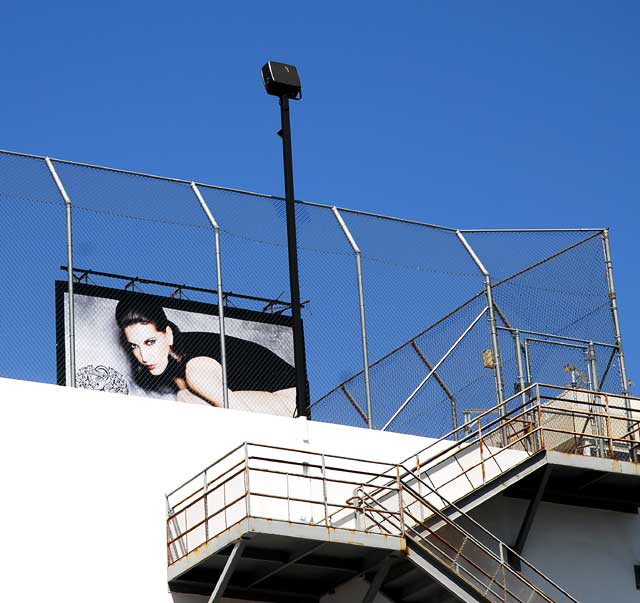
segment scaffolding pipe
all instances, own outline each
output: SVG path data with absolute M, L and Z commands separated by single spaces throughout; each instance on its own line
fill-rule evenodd
M 361 342 L 363 359 L 364 377 L 365 393 L 367 413 L 367 423 L 369 429 L 373 429 L 372 409 L 370 387 L 368 349 L 366 328 L 365 309 L 361 259 L 361 252 L 356 242 L 341 215 L 338 209 L 334 206 L 332 210 L 355 255 L 360 314 L 361 336 Z
M 218 308 L 218 314 L 222 375 L 223 404 L 224 408 L 229 408 L 228 392 L 227 367 L 224 314 L 224 296 L 222 278 L 220 239 L 219 226 L 203 197 L 195 182 L 191 182 L 191 187 L 214 232 L 215 247 L 216 269 Z
M 69 305 L 68 325 L 69 331 L 69 367 L 70 371 L 69 380 L 69 385 L 76 388 L 76 368 L 75 345 L 75 311 L 73 271 L 73 248 L 72 225 L 72 206 L 71 201 L 60 179 L 50 158 L 46 157 L 45 162 L 62 197 L 66 208 L 66 230 L 67 252 L 67 274 Z
M 490 274 L 485 267 L 473 249 L 467 241 L 460 230 L 455 233 L 484 277 L 483 278 L 488 309 L 488 319 L 491 337 L 491 341 L 494 365 L 494 373 L 495 377 L 497 402 L 500 406 L 504 400 L 504 390 L 502 372 L 502 366 L 500 354 L 496 320 Z M 501 405 L 501 414 L 505 414 L 505 408 Z

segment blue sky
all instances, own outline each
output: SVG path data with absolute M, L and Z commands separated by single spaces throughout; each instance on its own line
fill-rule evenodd
M 4 3 L 0 23 L 0 42 L 3 52 L 2 148 L 213 183 L 272 194 L 283 193 L 277 104 L 262 88 L 258 69 L 268 58 L 298 65 L 305 97 L 293 106 L 294 153 L 297 197 L 459 227 L 539 227 L 610 226 L 616 278 L 630 377 L 640 381 L 640 321 L 635 306 L 640 291 L 636 271 L 640 182 L 640 77 L 640 4 L 632 0 L 608 2 L 566 0 L 562 2 L 332 2 L 216 2 Z

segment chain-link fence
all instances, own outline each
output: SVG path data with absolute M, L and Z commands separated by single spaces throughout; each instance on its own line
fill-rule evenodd
M 472 413 L 486 409 L 534 381 L 627 393 L 608 242 L 607 230 L 459 230 L 305 202 L 296 203 L 301 289 L 312 419 L 437 437 L 457 427 Z M 212 333 L 224 362 L 215 362 L 215 379 L 229 378 L 223 391 L 245 389 L 244 407 L 272 412 L 276 393 L 290 388 L 292 356 L 285 211 L 283 199 L 188 182 L 0 151 L 0 204 L 4 226 L 0 325 L 6 349 L 0 362 L 1 376 L 53 383 L 110 381 L 91 360 L 91 349 L 123 344 L 130 361 L 153 372 L 156 360 L 143 358 L 143 345 L 128 334 L 124 309 L 137 291 L 162 302 L 168 323 L 183 330 Z M 252 333 L 254 344 L 267 341 L 282 363 L 261 367 L 238 341 L 249 323 L 265 327 Z M 135 380 L 113 391 L 177 395 Z M 96 300 L 88 292 L 100 291 L 111 319 L 102 327 L 95 322 Z M 94 325 L 92 336 L 79 338 L 80 325 Z M 74 353 L 85 358 L 82 368 L 74 365 Z M 59 300 L 54 297 L 54 281 L 63 281 L 58 287 Z M 184 304 L 200 317 L 188 318 Z M 267 373 L 252 384 L 252 374 Z M 176 341 L 166 344 L 174 356 Z M 172 384 L 185 375 L 174 373 Z

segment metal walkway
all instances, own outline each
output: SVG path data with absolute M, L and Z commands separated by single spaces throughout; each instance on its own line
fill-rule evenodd
M 406 465 L 396 465 L 247 443 L 222 458 L 169 495 L 168 533 L 169 581 L 171 591 L 204 594 L 214 603 L 222 596 L 269 601 L 314 601 L 361 575 L 371 584 L 362 601 L 370 603 L 379 591 L 398 603 L 445 601 L 472 603 L 576 603 L 575 599 L 468 516 L 469 528 L 463 528 L 428 499 L 436 494 L 432 487 Z M 521 573 L 512 568 L 514 558 L 526 570 Z

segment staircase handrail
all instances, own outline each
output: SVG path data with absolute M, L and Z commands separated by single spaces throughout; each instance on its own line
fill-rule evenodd
M 505 428 L 505 419 L 515 414 L 514 419 L 523 414 L 533 411 L 539 406 L 539 391 L 536 399 L 527 402 L 507 411 L 480 428 L 476 429 L 461 439 L 451 442 L 448 437 L 457 430 L 450 432 L 415 454 L 410 456 L 399 464 L 404 469 L 405 464 L 439 443 L 449 441 L 451 445 L 434 453 L 431 457 L 420 462 L 420 468 L 432 468 L 438 464 L 433 462 L 445 457 L 449 452 L 456 450 L 460 451 L 464 450 L 463 445 L 467 443 L 471 445 L 476 443 L 478 435 L 485 438 Z M 476 422 L 484 416 L 490 414 L 522 394 L 525 390 L 488 410 L 458 428 L 460 430 Z M 395 482 L 397 478 L 389 475 L 389 483 Z M 392 472 L 392 467 L 380 475 Z M 381 485 L 378 492 L 385 490 Z M 534 384 L 530 387 L 535 387 L 540 384 Z
M 455 509 L 459 514 L 472 523 L 488 536 L 493 539 L 499 548 L 507 551 L 525 565 L 539 577 L 552 586 L 569 599 L 575 603 L 580 603 L 551 579 L 526 560 L 519 554 L 473 518 L 443 496 L 408 468 L 403 466 L 403 469 L 415 479 L 439 497 L 450 507 Z M 504 560 L 499 557 L 489 548 L 484 544 L 424 498 L 424 496 L 416 491 L 412 487 L 401 480 L 402 488 L 407 491 L 422 504 L 426 506 L 446 524 L 452 526 L 463 534 L 499 562 L 505 564 Z M 523 579 L 528 583 L 526 579 L 506 564 L 506 566 L 510 572 Z M 537 586 L 530 584 L 534 589 L 539 591 Z M 548 598 L 544 592 L 540 591 L 542 595 Z M 419 521 L 423 525 L 427 526 L 423 521 Z

